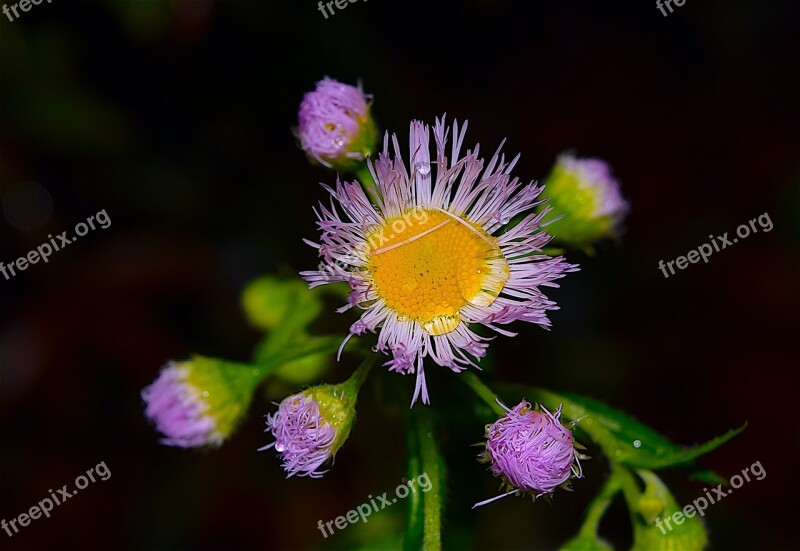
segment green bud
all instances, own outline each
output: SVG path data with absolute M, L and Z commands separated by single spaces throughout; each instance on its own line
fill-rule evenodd
M 637 473 L 645 483 L 645 491 L 639 495 L 633 516 L 634 539 L 632 551 L 693 551 L 704 548 L 707 543 L 707 536 L 704 525 L 697 515 L 687 516 L 682 513 L 681 509 L 667 488 L 658 476 L 647 470 L 638 470 Z
M 180 362 L 171 362 L 163 368 L 154 382 L 142 391 L 142 397 L 146 404 L 145 414 L 164 436 L 161 443 L 186 448 L 221 445 L 231 434 L 248 409 L 255 387 L 263 378 L 262 370 L 249 366 L 195 355 L 191 360 Z
M 560 156 L 545 182 L 545 194 L 549 199 L 548 203 L 539 207 L 540 211 L 549 206 L 553 210 L 546 217 L 545 222 L 556 220 L 546 225 L 546 231 L 555 237 L 556 241 L 579 247 L 587 248 L 594 242 L 607 237 L 615 237 L 622 222 L 629 208 L 627 201 L 621 196 L 619 182 L 611 176 L 610 167 L 600 159 L 579 159 L 566 154 Z M 555 220 L 559 216 L 563 217 Z
M 310 322 L 322 311 L 322 302 L 314 291 L 309 289 L 304 281 L 297 279 L 283 279 L 273 276 L 263 276 L 249 283 L 242 294 L 242 303 L 244 311 L 249 321 L 254 325 L 264 330 L 272 330 L 278 328 L 288 317 L 301 317 L 299 325 Z

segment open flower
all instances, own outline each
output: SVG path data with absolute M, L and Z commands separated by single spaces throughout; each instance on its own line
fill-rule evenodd
M 302 148 L 310 160 L 337 170 L 348 171 L 354 170 L 372 151 L 376 138 L 376 128 L 370 113 L 369 97 L 364 94 L 360 88 L 344 84 L 327 77 L 318 82 L 314 91 L 306 93 L 299 109 L 297 134 Z
M 154 382 L 142 390 L 141 395 L 146 405 L 145 414 L 154 424 L 157 430 L 165 436 L 160 442 L 166 445 L 187 448 L 210 446 L 219 446 L 233 431 L 248 407 L 256 384 L 260 380 L 258 371 L 236 364 L 223 362 L 210 358 L 195 356 L 190 360 L 182 362 L 170 362 L 163 368 Z
M 475 505 L 476 507 L 513 494 L 529 493 L 536 497 L 551 493 L 558 487 L 565 485 L 571 477 L 582 477 L 580 459 L 584 457 L 575 449 L 581 446 L 575 442 L 571 430 L 560 422 L 561 407 L 552 414 L 542 406 L 534 409 L 524 400 L 511 410 L 502 406 L 508 413 L 486 428 L 486 450 L 479 456 L 481 461 L 490 463 L 491 473 L 501 478 L 510 491 Z
M 320 478 L 326 471 L 319 470 L 331 461 L 348 437 L 355 417 L 355 396 L 341 386 L 322 385 L 288 397 L 281 402 L 277 412 L 266 416 L 267 429 L 273 434 L 276 441 L 259 449 L 261 451 L 274 447 L 281 457 L 288 477 L 296 475 Z
M 498 149 L 487 165 L 479 155 L 479 147 L 461 154 L 467 124 L 453 126 L 453 142 L 449 160 L 445 150 L 450 130 L 441 119 L 434 126 L 435 157 L 431 159 L 429 127 L 418 121 L 411 122 L 409 164 L 403 163 L 397 138 L 393 136 L 394 156 L 390 155 L 388 134 L 378 160 L 367 163 L 377 186 L 370 200 L 359 182 L 337 182 L 335 189 L 327 188 L 332 197 L 330 207 L 319 206 L 320 243 L 307 242 L 318 249 L 323 262 L 319 270 L 300 273 L 313 287 L 334 281 L 347 281 L 352 289 L 345 310 L 356 305 L 365 312 L 350 328 L 350 336 L 379 331 L 377 350 L 392 355 L 388 369 L 404 374 L 417 374 L 413 402 L 421 395 L 423 403 L 430 403 L 423 371 L 423 358 L 429 356 L 438 364 L 460 372 L 485 355 L 488 339 L 475 333 L 469 324 L 482 324 L 503 335 L 515 335 L 499 326 L 520 320 L 548 327 L 547 311 L 557 309 L 539 287 L 558 286 L 553 282 L 575 268 L 560 257 L 549 257 L 540 250 L 551 239 L 539 226 L 547 211 L 532 213 L 542 188 L 533 183 L 524 185 L 510 175 L 518 157 L 508 162 Z
M 596 158 L 577 158 L 569 154 L 561 154 L 545 182 L 550 205 L 553 210 L 551 217 L 561 215 L 565 216 L 547 225 L 547 230 L 559 241 L 577 246 L 587 247 L 593 242 L 603 238 L 618 236 L 621 226 L 629 210 L 629 203 L 622 197 L 619 181 L 612 176 L 610 166 L 603 160 Z

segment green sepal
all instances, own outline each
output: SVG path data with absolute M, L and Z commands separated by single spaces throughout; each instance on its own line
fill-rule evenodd
M 179 362 L 180 366 L 188 370 L 186 382 L 194 388 L 208 405 L 206 413 L 214 419 L 217 432 L 225 439 L 233 432 L 249 407 L 255 388 L 262 379 L 262 371 L 255 366 L 197 355 L 193 355 L 189 361 Z

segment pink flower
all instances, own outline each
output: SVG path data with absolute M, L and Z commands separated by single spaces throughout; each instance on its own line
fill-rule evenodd
M 263 376 L 260 371 L 249 366 L 196 355 L 185 361 L 168 363 L 161 371 L 155 381 L 140 392 L 146 406 L 145 415 L 165 437 L 160 442 L 166 445 L 187 448 L 221 445 L 235 430 L 251 402 L 253 391 Z
M 447 126 L 442 118 L 432 128 L 417 120 L 410 124 L 408 158 L 402 159 L 399 139 L 386 135 L 382 153 L 367 162 L 377 187 L 372 198 L 357 181 L 341 182 L 327 188 L 331 196 L 330 204 L 321 204 L 317 210 L 320 241 L 306 241 L 318 251 L 322 262 L 319 270 L 300 272 L 312 287 L 339 281 L 348 283 L 352 291 L 342 311 L 355 306 L 363 310 L 360 319 L 351 326 L 349 336 L 378 332 L 377 350 L 392 357 L 386 364 L 390 371 L 415 375 L 416 383 L 412 402 L 430 403 L 423 368 L 424 357 L 457 373 L 473 366 L 486 354 L 489 338 L 473 330 L 479 324 L 508 337 L 516 334 L 502 327 L 518 320 L 549 328 L 548 312 L 559 307 L 544 294 L 547 287 L 558 287 L 556 280 L 577 269 L 562 257 L 551 257 L 541 250 L 552 237 L 540 226 L 549 209 L 536 213 L 542 187 L 533 183 L 525 184 L 511 174 L 518 158 L 507 159 L 500 149 L 486 162 L 477 147 L 465 149 L 464 141 L 467 124 Z
M 283 467 L 290 477 L 295 475 L 319 478 L 326 472 L 319 470 L 333 460 L 336 453 L 348 437 L 355 415 L 355 394 L 345 385 L 322 385 L 288 397 L 281 402 L 277 412 L 266 416 L 267 428 L 275 438 L 275 442 L 258 449 L 262 451 L 274 447 L 283 461 Z
M 145 415 L 154 423 L 157 430 L 165 436 L 161 441 L 162 444 L 185 448 L 220 445 L 224 438 L 218 429 L 215 417 L 209 414 L 209 404 L 202 396 L 202 392 L 189 383 L 188 378 L 190 370 L 186 365 L 172 362 L 162 370 L 154 382 L 142 390 L 141 395 L 146 404 Z
M 524 400 L 511 410 L 503 406 L 508 413 L 486 429 L 486 449 L 481 455 L 482 460 L 490 463 L 490 469 L 495 476 L 501 477 L 511 490 L 507 493 L 477 504 L 476 507 L 511 494 L 530 493 L 537 497 L 553 492 L 556 488 L 563 485 L 573 476 L 580 478 L 582 474 L 578 453 L 572 432 L 560 422 L 561 406 L 553 414 L 540 405 L 539 409 L 532 409 L 531 404 Z
M 315 90 L 306 94 L 299 108 L 298 119 L 299 126 L 297 132 L 301 147 L 310 159 L 327 167 L 348 171 L 355 169 L 373 149 L 376 137 L 376 130 L 369 112 L 370 108 L 369 99 L 359 88 L 344 84 L 327 77 L 318 82 Z

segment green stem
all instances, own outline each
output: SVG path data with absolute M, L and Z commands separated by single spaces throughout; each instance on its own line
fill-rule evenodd
M 612 479 L 616 480 L 618 485 L 622 490 L 623 494 L 628 505 L 630 518 L 633 526 L 636 520 L 636 508 L 641 492 L 636 483 L 633 473 L 628 469 L 612 461 L 610 462 L 612 473 Z
M 375 363 L 377 358 L 377 354 L 368 355 L 348 380 L 343 383 L 343 385 L 347 385 L 355 394 L 357 394 L 370 372 Z
M 420 445 L 420 452 L 423 474 L 427 473 L 427 477 L 430 481 L 430 490 L 423 494 L 424 519 L 423 542 L 423 549 L 429 551 L 436 551 L 441 549 L 441 528 L 442 506 L 444 491 L 444 474 L 443 461 L 435 441 L 433 428 L 430 414 L 417 416 L 417 434 Z
M 467 372 L 457 376 L 469 387 L 499 416 L 505 416 L 507 412 L 498 402 L 496 394 L 487 386 L 472 372 Z
M 596 539 L 598 527 L 601 520 L 607 509 L 614 497 L 620 489 L 620 482 L 616 476 L 612 476 L 593 500 L 588 507 L 586 512 L 584 521 L 579 532 L 580 535 Z
M 403 545 L 403 551 L 414 551 L 420 548 L 422 544 L 424 529 L 424 507 L 421 492 L 412 492 L 407 499 L 407 523 Z M 416 431 L 412 427 L 412 420 L 407 418 L 406 442 L 407 450 L 407 474 L 409 480 L 414 480 L 423 473 L 419 441 Z
M 256 352 L 254 362 L 251 367 L 254 375 L 262 380 L 280 366 L 290 362 L 304 358 L 311 355 L 333 353 L 339 348 L 343 337 L 339 335 L 328 335 L 322 336 L 309 337 L 301 344 L 286 346 L 275 352 L 265 352 L 261 349 Z

